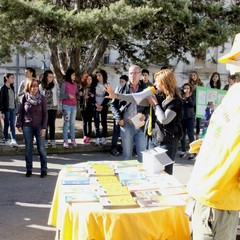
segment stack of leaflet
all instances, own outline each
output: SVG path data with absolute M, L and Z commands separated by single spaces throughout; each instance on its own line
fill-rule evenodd
M 140 163 L 136 160 L 126 160 L 122 161 L 116 161 L 113 163 L 113 167 L 116 174 L 120 173 L 121 172 L 139 172 L 142 167 L 142 164 Z
M 61 190 L 61 194 L 63 197 L 65 202 L 73 203 L 74 202 L 94 202 L 99 201 L 99 199 L 94 189 L 91 187 L 89 179 L 89 174 L 88 174 L 86 165 L 77 165 L 79 164 L 72 165 L 68 165 L 70 164 L 66 165 L 63 174 L 61 182 L 62 184 Z
M 114 170 L 111 166 L 111 164 L 99 162 L 89 162 L 89 167 L 88 169 L 89 175 L 94 176 L 114 176 L 115 174 Z

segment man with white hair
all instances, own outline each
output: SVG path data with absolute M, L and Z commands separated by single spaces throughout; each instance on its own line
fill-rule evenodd
M 133 146 L 135 142 L 139 163 L 142 162 L 142 151 L 145 150 L 146 143 L 145 142 L 144 125 L 140 128 L 135 128 L 134 124 L 131 122 L 131 118 L 135 116 L 139 113 L 141 114 L 141 120 L 144 121 L 147 117 L 148 111 L 148 107 L 139 106 L 135 103 L 132 103 L 117 99 L 114 99 L 111 104 L 113 114 L 116 121 L 120 126 L 120 135 L 122 140 L 123 154 L 123 160 L 127 160 L 132 159 Z M 123 87 L 119 89 L 119 93 L 124 94 L 129 94 L 143 91 L 146 87 L 140 79 L 141 77 L 141 71 L 140 66 L 134 65 L 129 68 L 129 79 L 128 83 L 123 86 Z

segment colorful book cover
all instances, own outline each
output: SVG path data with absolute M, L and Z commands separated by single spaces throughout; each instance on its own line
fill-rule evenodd
M 126 186 L 129 181 L 144 179 L 146 178 L 145 174 L 141 172 L 132 172 L 134 173 L 128 172 L 121 172 L 117 175 L 119 176 L 119 181 L 120 181 L 122 185 Z
M 106 184 L 97 188 L 97 192 L 99 196 L 110 196 L 125 195 L 129 195 L 129 192 L 127 188 L 122 186 L 118 184 Z
M 114 169 L 108 164 L 99 163 L 95 163 L 91 162 L 90 165 L 90 167 L 88 171 L 90 175 L 115 175 Z
M 162 194 L 158 191 L 152 190 L 148 190 L 146 191 L 135 191 L 131 193 L 133 197 L 139 198 L 143 198 L 156 196 L 160 196 Z
M 138 205 L 135 201 L 130 194 L 129 195 L 113 196 L 104 197 L 100 197 L 100 202 L 104 208 L 110 208 L 108 209 L 117 208 L 133 208 L 138 207 Z
M 186 203 L 183 199 L 178 196 L 148 196 L 150 197 L 136 198 L 136 200 L 137 202 L 140 207 L 167 207 L 178 206 L 182 206 L 186 205 Z
M 66 171 L 69 172 L 77 172 L 75 171 L 80 172 L 85 172 L 87 169 L 86 165 L 83 165 L 82 162 L 80 166 L 80 164 L 66 164 L 65 167 Z
M 146 179 L 138 179 L 140 180 L 136 180 L 128 181 L 126 187 L 127 185 L 127 187 L 130 192 L 135 191 L 152 190 L 157 190 L 159 189 L 159 185 L 151 182 Z
M 62 185 L 61 187 L 61 191 L 63 194 L 70 193 L 79 193 L 77 194 L 86 193 L 91 193 L 95 190 L 94 189 L 92 186 L 88 185 Z
M 109 184 L 107 183 L 111 184 L 116 183 L 120 183 L 117 177 L 115 176 L 98 176 L 94 177 L 90 177 L 91 183 L 96 184 L 101 184 L 99 185 L 105 184 Z
M 61 182 L 64 185 L 85 185 L 89 184 L 89 176 L 85 175 L 87 176 L 68 177 L 64 178 L 63 178 Z
M 114 167 L 117 168 L 124 168 L 133 167 L 137 167 L 141 165 L 142 164 L 137 161 L 139 160 L 121 160 L 123 161 L 118 161 L 116 162 Z
M 65 194 L 64 200 L 65 198 L 65 202 L 75 203 L 80 202 L 98 202 L 99 200 L 98 196 L 94 193 L 93 192 L 91 193 L 85 193 L 77 194 L 79 193 Z

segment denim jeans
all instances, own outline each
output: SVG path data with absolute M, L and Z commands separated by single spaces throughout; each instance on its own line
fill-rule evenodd
M 104 106 L 100 112 L 95 110 L 94 113 L 94 118 L 95 132 L 95 136 L 96 138 L 100 138 L 101 136 L 106 138 L 107 136 L 107 121 L 108 107 L 106 106 Z M 102 126 L 102 134 L 100 134 L 100 121 Z M 101 117 L 101 121 L 100 120 L 100 115 Z
M 135 143 L 139 162 L 142 162 L 142 151 L 146 150 L 145 149 L 146 144 L 145 141 L 145 136 L 143 131 L 140 127 L 140 129 L 136 129 L 133 124 L 127 122 L 123 127 L 120 127 L 120 133 L 122 141 L 123 153 L 123 160 L 128 160 L 132 159 L 133 145 Z
M 48 123 L 49 133 L 49 137 L 48 134 L 48 130 L 47 128 L 46 135 L 46 140 L 50 139 L 51 140 L 55 140 L 55 124 L 57 112 L 57 110 L 50 109 L 52 110 L 48 110 Z
M 183 119 L 181 125 L 182 123 L 183 135 L 183 136 L 181 140 L 181 145 L 182 151 L 186 152 L 186 135 L 188 135 L 189 143 L 193 142 L 194 140 L 194 118 L 186 118 L 188 119 Z
M 75 129 L 76 111 L 76 106 L 74 106 L 62 105 L 62 109 L 64 122 L 63 127 L 63 137 L 64 141 L 68 141 L 68 128 L 70 128 L 70 136 L 71 140 L 75 140 Z
M 4 113 L 5 117 L 4 122 L 4 137 L 6 142 L 9 139 L 8 134 L 8 130 L 10 125 L 10 135 L 11 139 L 16 139 L 15 132 L 15 126 L 16 110 L 14 109 L 9 109 L 8 111 Z
M 40 137 L 40 135 L 41 127 L 35 128 L 24 126 L 23 129 L 24 138 L 25 142 L 25 155 L 26 167 L 27 171 L 32 171 L 33 149 L 33 136 L 35 136 L 37 144 L 37 147 L 40 159 L 41 167 L 41 171 L 46 171 L 47 169 L 47 156 L 45 146 L 45 137 Z
M 116 120 L 114 119 L 113 133 L 112 138 L 111 145 L 111 149 L 117 149 L 118 137 L 119 139 L 120 133 L 120 127 L 117 123 L 116 125 Z
M 90 137 L 92 132 L 92 123 L 93 113 L 93 109 L 86 108 L 88 109 L 81 111 L 80 111 L 82 119 L 83 129 L 83 136 L 85 136 Z
M 0 118 L 0 139 L 3 139 L 4 137 L 3 131 L 2 120 Z

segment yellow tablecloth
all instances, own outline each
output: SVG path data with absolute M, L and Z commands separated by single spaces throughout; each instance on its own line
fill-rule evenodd
M 189 221 L 187 217 L 184 213 L 185 208 L 184 206 L 180 206 L 164 208 L 144 208 L 122 209 L 107 210 L 102 208 L 99 203 L 73 203 L 71 204 L 65 203 L 61 197 L 61 177 L 64 170 L 62 170 L 59 175 L 56 185 L 48 222 L 49 225 L 56 226 L 58 235 L 56 239 L 67 240 L 155 240 L 159 239 L 170 240 L 190 240 L 190 232 Z

